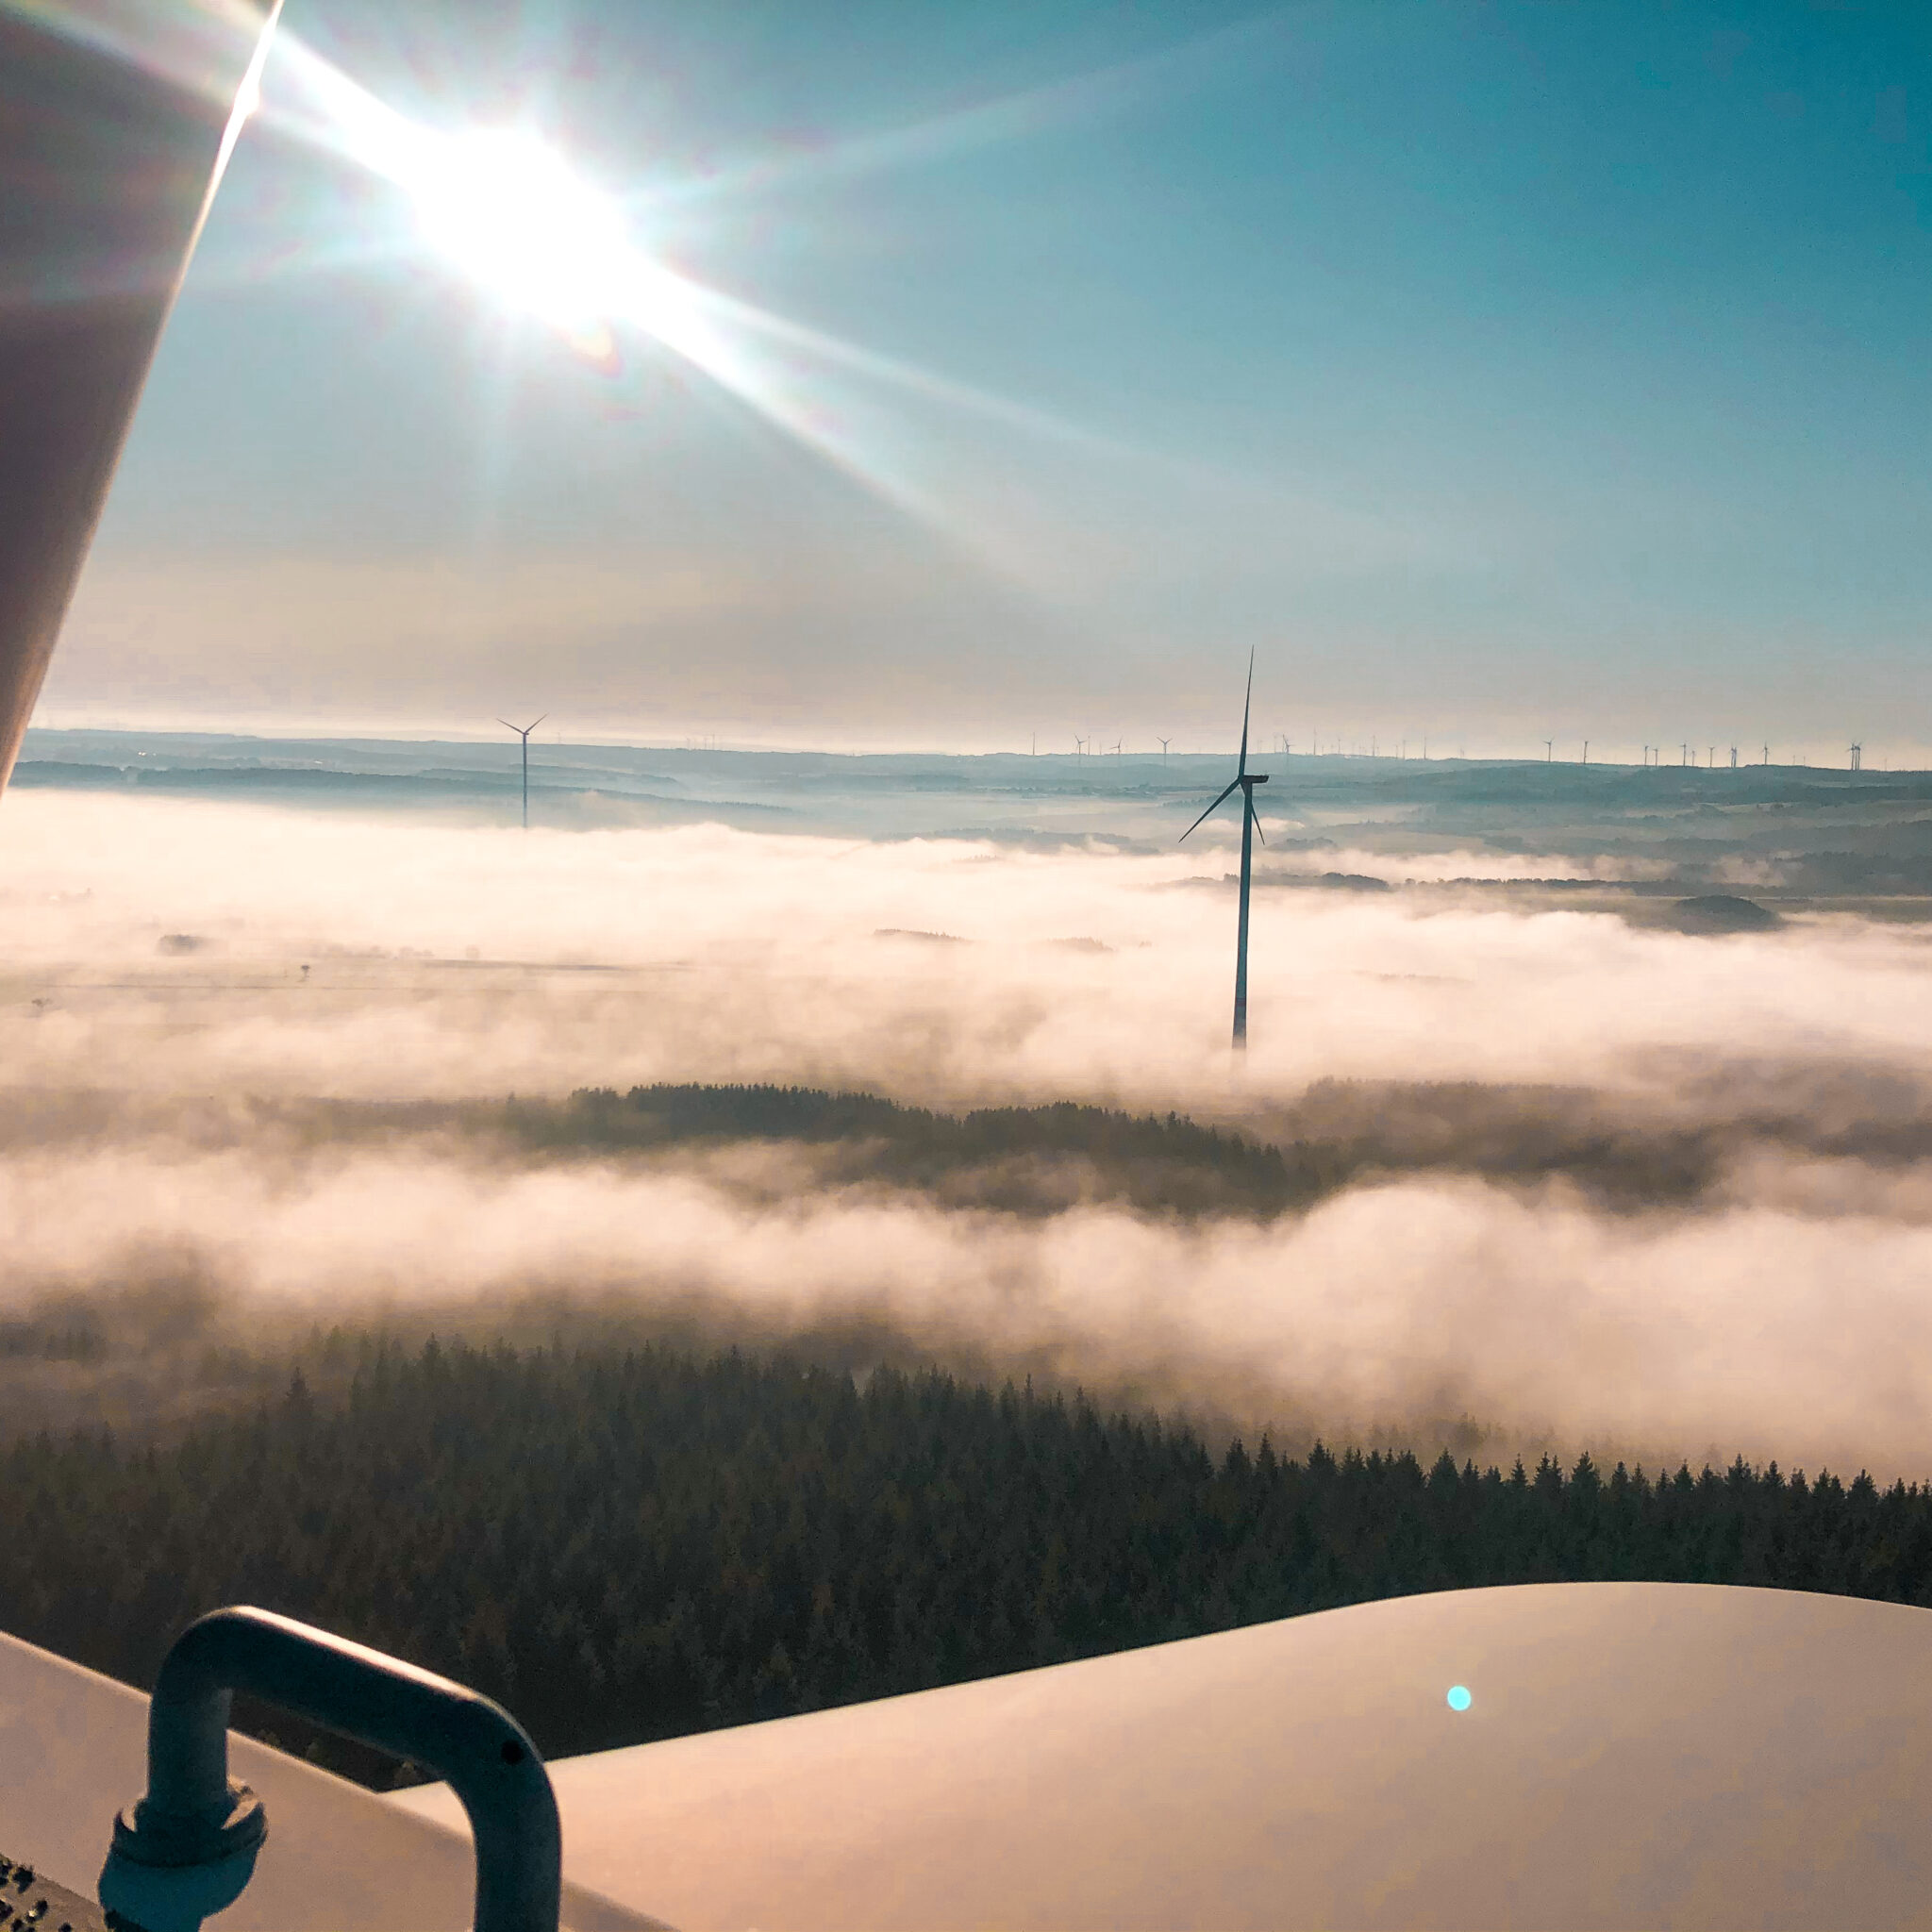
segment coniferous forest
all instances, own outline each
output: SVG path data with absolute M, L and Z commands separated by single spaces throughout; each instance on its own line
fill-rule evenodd
M 1081 1400 L 882 1369 L 868 1378 L 732 1353 L 701 1359 L 662 1347 L 483 1348 L 335 1336 L 318 1345 L 279 1398 L 250 1412 L 206 1418 L 169 1441 L 125 1444 L 99 1431 L 21 1439 L 0 1456 L 14 1558 L 0 1610 L 8 1631 L 126 1680 L 146 1685 L 175 1633 L 203 1609 L 245 1600 L 309 1620 L 475 1685 L 508 1704 L 556 1756 L 870 1698 L 1388 1595 L 1475 1585 L 1602 1578 L 1753 1583 L 1932 1604 L 1932 1489 L 1734 1465 L 1725 1472 L 1495 1468 L 1319 1448 L 1301 1461 L 1238 1442 L 1217 1457 L 1186 1426 L 1096 1411 Z M 383 1782 L 397 1769 L 258 1711 L 252 1726 L 351 1774 Z

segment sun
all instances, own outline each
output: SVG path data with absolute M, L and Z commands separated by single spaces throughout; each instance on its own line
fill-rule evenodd
M 509 129 L 464 133 L 423 144 L 406 179 L 426 241 L 467 276 L 509 308 L 534 315 L 586 348 L 608 338 L 610 326 L 635 306 L 639 262 L 618 206 L 573 172 L 561 156 L 532 136 Z

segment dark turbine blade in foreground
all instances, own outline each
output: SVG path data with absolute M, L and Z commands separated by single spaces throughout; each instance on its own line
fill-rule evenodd
M 63 23 L 0 6 L 0 170 L 8 217 L 0 228 L 0 790 L 9 776 L 148 368 L 224 163 L 249 107 L 273 13 L 238 5 L 216 16 L 183 0 L 161 0 L 129 14 L 128 47 L 112 51 Z
M 1237 774 L 1181 837 L 1182 841 L 1239 789 L 1242 796 L 1242 822 L 1236 973 L 1232 1044 L 1236 1051 L 1244 1051 L 1246 1043 L 1247 971 L 1253 843 L 1259 830 L 1254 801 L 1254 786 L 1268 782 L 1268 774 L 1249 774 L 1246 764 L 1250 732 L 1254 658 L 1251 652 Z

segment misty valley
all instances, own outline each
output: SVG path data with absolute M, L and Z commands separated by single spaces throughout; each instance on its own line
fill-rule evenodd
M 1932 1603 L 1925 1270 L 1932 1257 L 1932 858 L 1918 775 L 1289 760 L 1269 796 L 1256 874 L 1250 1048 L 1229 1064 L 1227 834 L 1175 847 L 1202 785 L 1189 761 L 841 759 L 543 747 L 529 834 L 477 750 L 37 737 L 21 770 L 0 1001 L 6 1497 L 37 1552 L 6 1613 L 12 1631 L 141 1684 L 195 1608 L 241 1597 L 320 1622 L 508 1699 L 548 1751 L 575 1752 L 843 1703 L 1381 1596 L 1485 1583 L 1606 1577 L 1749 1582 Z M 258 1709 L 253 1727 L 377 1786 L 413 1772 Z

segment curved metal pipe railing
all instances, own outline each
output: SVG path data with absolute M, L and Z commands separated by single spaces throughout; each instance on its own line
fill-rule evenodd
M 262 1609 L 233 1607 L 203 1616 L 180 1636 L 162 1663 L 150 1707 L 147 1792 L 115 1821 L 114 1855 L 142 1866 L 178 1868 L 210 1864 L 252 1851 L 266 1835 L 266 1816 L 255 1793 L 227 1775 L 227 1725 L 233 1692 L 244 1691 L 340 1733 L 420 1763 L 448 1782 L 470 1816 L 476 1855 L 475 1932 L 557 1932 L 560 1891 L 560 1829 L 552 1786 L 536 1748 L 509 1713 L 475 1691 L 360 1645 Z

